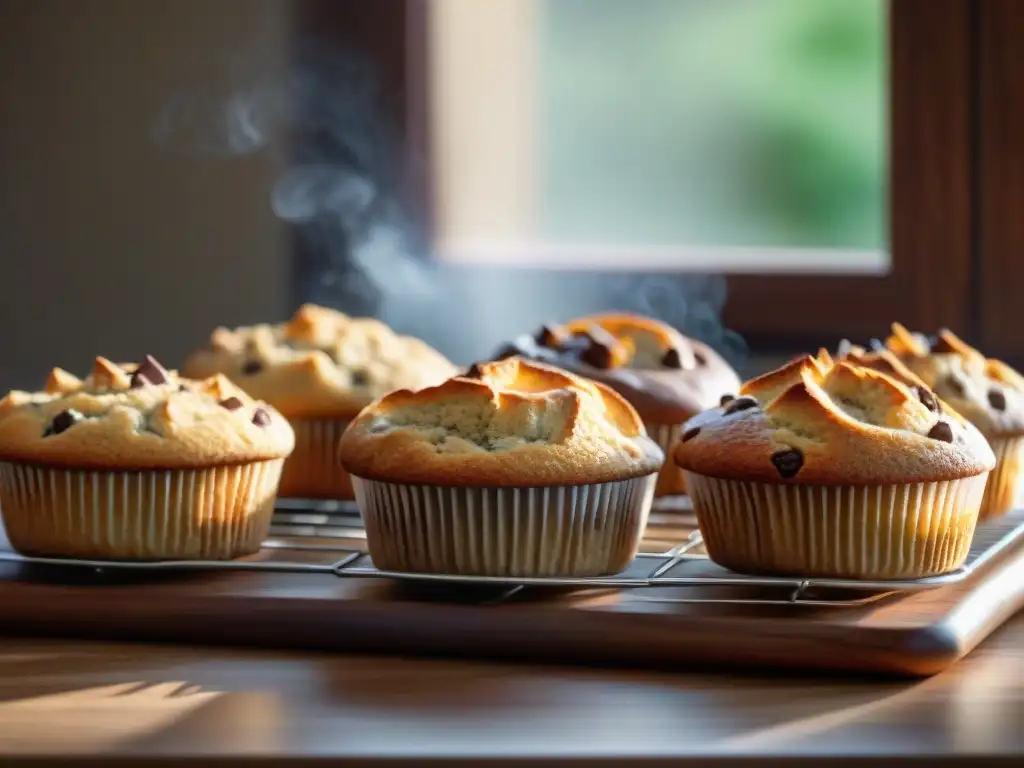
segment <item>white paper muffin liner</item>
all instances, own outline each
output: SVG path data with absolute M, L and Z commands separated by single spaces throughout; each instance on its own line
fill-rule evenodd
M 52 468 L 16 463 L 0 463 L 0 508 L 10 543 L 20 553 L 41 556 L 119 559 L 229 559 L 258 551 L 269 530 L 283 459 L 228 466 L 185 470 L 99 471 Z
M 1024 469 L 1024 437 L 993 438 L 989 441 L 997 460 L 996 466 L 990 474 L 981 506 L 980 519 L 984 520 L 1000 516 L 1015 508 L 1020 496 L 1022 473 Z
M 645 427 L 649 437 L 661 448 L 665 455 L 665 462 L 658 476 L 655 492 L 656 497 L 681 494 L 685 492 L 685 472 L 673 461 L 673 450 L 682 433 L 682 424 L 663 424 L 646 422 Z
M 709 556 L 718 564 L 735 571 L 813 577 L 868 578 L 917 578 L 946 573 L 960 567 L 968 554 L 988 474 L 948 481 L 881 486 L 824 486 L 771 484 L 718 479 L 687 472 L 687 483 Z
M 295 434 L 295 448 L 285 463 L 280 484 L 279 496 L 289 498 L 337 499 L 349 500 L 354 498 L 350 476 L 340 467 L 337 457 L 338 445 L 349 421 L 340 419 L 312 419 L 290 418 L 289 422 Z
M 492 576 L 594 576 L 618 573 L 634 558 L 648 518 L 656 475 L 600 484 L 528 488 L 465 488 L 399 484 L 353 478 L 356 497 L 363 516 L 371 558 L 378 569 L 393 571 Z

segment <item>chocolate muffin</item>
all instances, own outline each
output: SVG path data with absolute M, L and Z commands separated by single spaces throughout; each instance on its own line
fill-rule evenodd
M 519 356 L 551 364 L 602 383 L 614 389 L 630 403 L 644 422 L 648 435 L 669 455 L 680 436 L 682 424 L 696 414 L 734 397 L 741 384 L 737 372 L 710 346 L 684 336 L 670 326 L 655 319 L 624 313 L 608 313 L 583 317 L 561 325 L 545 325 L 532 335 L 523 335 L 501 348 L 496 358 Z M 671 462 L 666 462 L 659 476 L 656 491 L 657 497 L 685 492 L 684 473 Z

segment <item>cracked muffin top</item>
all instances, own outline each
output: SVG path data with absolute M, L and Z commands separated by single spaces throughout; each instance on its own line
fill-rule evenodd
M 1007 437 L 1024 435 L 1024 377 L 1001 361 L 986 358 L 982 353 L 968 345 L 950 331 L 943 329 L 932 339 L 910 332 L 900 324 L 894 322 L 892 335 L 886 340 L 886 347 L 954 409 L 975 425 L 988 437 Z
M 520 356 L 551 364 L 605 384 L 616 390 L 631 403 L 644 420 L 656 423 L 681 423 L 698 412 L 719 404 L 722 395 L 734 395 L 740 386 L 740 379 L 730 365 L 709 346 L 684 336 L 670 326 L 658 320 L 626 313 L 606 313 L 579 318 L 562 325 L 544 325 L 533 335 L 522 335 L 498 351 L 497 358 Z
M 149 356 L 140 364 L 116 364 L 99 356 L 89 377 L 82 380 L 59 368 L 52 371 L 43 392 L 13 391 L 0 401 L 0 460 L 98 470 L 175 469 L 226 465 L 287 457 L 293 449 L 294 435 L 286 420 L 272 407 L 252 399 L 221 375 L 201 381 L 184 380 Z
M 651 474 L 659 470 L 665 457 L 655 443 L 649 439 L 635 410 L 611 388 L 559 369 L 518 358 L 473 366 L 467 373 L 418 392 L 396 391 L 370 405 L 351 423 L 342 438 L 339 455 L 345 470 L 358 477 L 391 482 L 450 486 L 530 486 L 579 485 L 614 481 Z
M 353 318 L 334 310 L 307 304 L 300 308 L 289 321 L 275 325 L 262 324 L 234 329 L 219 328 L 214 331 L 206 348 L 191 354 L 182 369 L 185 376 L 202 379 L 221 372 L 250 394 L 271 404 L 288 417 L 311 418 L 351 418 L 376 398 L 397 388 L 417 389 L 436 384 L 455 374 L 456 368 L 446 358 L 418 338 L 398 335 L 380 321 L 369 318 Z
M 826 354 L 802 357 L 743 385 L 740 396 L 687 422 L 674 459 L 684 469 L 713 477 L 771 483 L 788 482 L 821 485 L 870 485 L 933 482 L 977 475 L 992 470 L 996 457 L 979 431 L 964 418 L 947 408 L 929 391 L 849 360 L 834 361 Z

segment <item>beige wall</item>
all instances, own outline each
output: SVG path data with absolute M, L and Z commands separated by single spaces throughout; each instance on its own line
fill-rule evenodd
M 3 0 L 0 5 L 0 283 L 0 387 L 36 385 L 54 364 L 81 371 L 97 353 L 129 361 L 149 352 L 169 364 L 177 364 L 190 347 L 202 342 L 213 325 L 282 316 L 290 307 L 285 233 L 269 211 L 269 191 L 276 172 L 265 156 L 227 159 L 189 157 L 166 152 L 153 139 L 150 125 L 171 92 L 213 53 L 244 50 L 256 53 L 271 66 L 284 61 L 289 30 L 286 3 L 273 0 Z

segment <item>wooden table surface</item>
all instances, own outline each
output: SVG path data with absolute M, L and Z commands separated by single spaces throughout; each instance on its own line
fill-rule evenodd
M 669 757 L 745 756 L 996 755 L 1009 759 L 1024 751 L 1024 614 L 1017 616 L 956 667 L 925 681 L 870 681 L 842 678 L 645 672 L 375 657 L 12 638 L 0 639 L 0 754 L 79 756 L 107 765 L 113 755 L 133 758 L 236 757 L 377 758 L 384 762 L 433 758 L 445 765 L 454 757 L 500 758 L 503 764 L 541 757 L 611 763 L 625 756 L 661 761 Z

